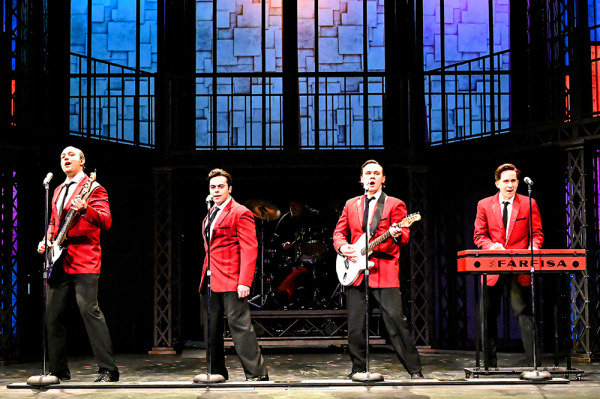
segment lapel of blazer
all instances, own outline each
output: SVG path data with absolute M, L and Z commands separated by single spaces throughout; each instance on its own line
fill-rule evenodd
M 57 191 L 56 189 L 55 192 L 53 196 L 52 202 L 56 207 L 58 210 L 58 199 L 63 189 L 64 185 L 64 183 L 62 183 L 57 187 Z
M 357 212 L 358 220 L 358 225 L 362 228 L 364 216 L 364 201 L 365 203 L 364 196 L 362 196 L 357 198 L 356 203 Z
M 211 244 L 214 240 L 216 235 L 215 232 L 219 227 L 222 223 L 225 217 L 230 213 L 234 203 L 233 197 L 228 205 L 222 210 L 217 219 L 215 223 L 213 231 L 211 235 Z
M 500 226 L 501 233 L 501 237 L 506 241 L 506 230 L 504 226 L 502 215 L 502 207 L 500 206 L 499 199 L 499 194 L 498 194 L 492 198 L 492 202 L 491 206 L 494 217 L 496 222 L 498 226 Z
M 520 208 L 520 203 L 521 205 L 519 198 L 517 194 L 515 194 L 515 197 L 513 201 L 511 215 L 511 220 L 510 218 L 508 233 L 506 239 L 507 244 L 510 237 L 514 227 Z
M 88 179 L 87 175 L 83 175 L 85 176 L 76 184 L 75 189 L 71 193 L 69 197 L 65 201 L 65 208 L 62 210 L 58 209 L 58 201 L 64 189 L 65 184 L 63 182 L 60 186 L 59 185 L 60 189 L 53 199 L 53 203 L 54 203 L 57 209 L 61 214 L 61 220 L 66 214 L 65 210 L 68 212 L 71 203 L 75 196 L 80 194 L 83 186 Z

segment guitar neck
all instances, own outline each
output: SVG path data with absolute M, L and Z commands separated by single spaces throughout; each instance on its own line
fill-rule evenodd
M 62 226 L 60 231 L 55 240 L 60 246 L 66 237 L 66 235 L 72 223 L 75 215 L 79 212 L 73 209 L 70 209 L 63 220 Z M 87 200 L 89 197 L 92 191 L 91 185 L 95 182 L 95 176 L 90 179 L 88 183 L 90 187 L 86 186 L 84 188 L 79 194 L 83 200 Z
M 76 211 L 72 209 L 70 209 L 67 214 L 63 220 L 62 228 L 61 229 L 55 240 L 59 245 L 63 242 L 66 236 L 66 234 L 69 229 L 74 217 L 76 213 Z
M 389 230 L 371 242 L 369 244 L 366 251 L 363 248 L 364 253 L 361 254 L 364 255 L 367 253 L 370 253 L 373 249 L 387 239 L 392 236 Z
M 376 246 L 380 244 L 384 241 L 391 237 L 391 233 L 389 229 L 385 233 L 378 237 L 368 244 L 367 248 L 363 248 L 361 252 L 363 256 L 372 251 Z M 409 227 L 412 223 L 421 219 L 420 213 L 414 213 L 404 218 L 399 224 L 401 228 Z
M 391 234 L 389 230 L 387 231 L 376 239 L 372 241 L 369 245 L 369 252 L 375 247 L 380 244 L 384 241 L 391 237 Z

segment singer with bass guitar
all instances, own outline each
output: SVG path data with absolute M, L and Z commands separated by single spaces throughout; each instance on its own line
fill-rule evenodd
M 98 288 L 101 265 L 101 256 L 100 235 L 101 231 L 110 229 L 112 221 L 107 192 L 104 188 L 84 173 L 86 158 L 80 149 L 69 146 L 63 150 L 60 157 L 62 169 L 67 179 L 55 189 L 52 201 L 52 211 L 47 233 L 48 249 L 44 238 L 38 245 L 38 253 L 42 254 L 47 250 L 61 255 L 52 259 L 53 265 L 48 281 L 47 316 L 48 356 L 50 374 L 62 380 L 71 380 L 71 375 L 67 359 L 67 341 L 66 322 L 64 313 L 69 292 L 74 289 L 76 301 L 84 322 L 95 358 L 98 363 L 99 373 L 94 382 L 112 382 L 119 381 L 119 372 L 114 358 L 110 334 L 103 314 L 98 305 Z M 60 244 L 54 245 L 58 237 L 66 237 Z
M 368 259 L 374 264 L 369 270 L 369 290 L 372 297 L 377 300 L 392 345 L 400 361 L 412 378 L 423 378 L 420 357 L 411 334 L 411 330 L 402 310 L 399 276 L 399 266 L 400 248 L 409 242 L 409 228 L 399 226 L 408 214 L 403 201 L 385 194 L 382 190 L 386 179 L 383 167 L 376 160 L 369 160 L 362 165 L 360 180 L 366 194 L 348 200 L 338 221 L 333 236 L 335 249 L 339 255 L 354 261 L 360 256 L 358 249 L 362 245 L 357 241 L 367 230 L 372 240 L 388 233 L 390 237 L 374 247 Z M 365 323 L 366 315 L 365 279 L 362 274 L 347 288 L 347 307 L 349 352 L 352 363 L 352 371 L 348 377 L 352 378 L 357 373 L 365 373 L 367 366 L 365 334 L 367 334 Z

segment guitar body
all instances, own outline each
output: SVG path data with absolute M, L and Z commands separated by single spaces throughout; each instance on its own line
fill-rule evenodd
M 367 262 L 366 260 L 375 247 L 392 236 L 389 230 L 368 243 L 368 247 L 366 244 L 365 232 L 353 245 L 356 251 L 354 257 L 357 258 L 353 261 L 342 255 L 338 254 L 336 261 L 336 272 L 339 280 L 342 285 L 347 286 L 352 285 L 366 268 Z M 399 227 L 408 227 L 422 218 L 419 213 L 413 213 L 405 218 L 399 223 Z M 373 267 L 374 263 L 369 260 L 368 265 L 369 269 Z
M 52 271 L 54 267 L 62 267 L 63 262 L 67 253 L 67 249 L 66 245 L 60 245 L 55 242 L 53 245 L 49 246 L 48 255 L 49 260 L 48 279 L 51 275 Z
M 336 272 L 339 280 L 342 285 L 347 286 L 352 285 L 366 268 L 367 260 L 367 255 L 362 255 L 366 247 L 365 239 L 366 235 L 365 232 L 353 245 L 357 251 L 356 260 L 353 261 L 344 256 L 338 254 L 336 260 Z M 369 269 L 374 266 L 374 262 L 368 261 Z

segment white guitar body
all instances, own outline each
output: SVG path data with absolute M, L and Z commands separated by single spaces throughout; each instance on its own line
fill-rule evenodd
M 356 250 L 353 261 L 346 257 L 338 254 L 336 260 L 336 271 L 338 279 L 343 286 L 348 286 L 353 284 L 367 267 L 367 257 L 371 254 L 373 249 L 384 241 L 392 236 L 389 230 L 372 241 L 370 241 L 367 248 L 366 242 L 365 233 L 353 244 Z M 413 213 L 405 218 L 400 222 L 399 227 L 408 227 L 413 223 L 421 219 L 420 213 Z M 368 261 L 368 269 L 372 268 L 375 264 L 371 261 Z
M 63 252 L 66 248 L 66 246 L 59 245 L 56 241 L 51 245 L 49 247 L 49 254 L 48 252 L 50 266 L 54 266 L 57 262 L 63 255 Z
M 352 285 L 366 268 L 368 255 L 362 255 L 367 252 L 365 251 L 366 244 L 365 239 L 366 233 L 359 238 L 355 244 L 353 244 L 357 252 L 355 260 L 353 261 L 344 256 L 338 255 L 336 259 L 336 270 L 338 279 L 342 285 L 347 286 Z M 374 265 L 374 261 L 368 261 L 368 266 L 370 270 Z

